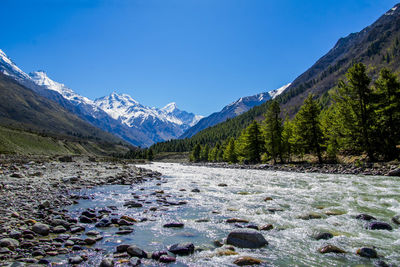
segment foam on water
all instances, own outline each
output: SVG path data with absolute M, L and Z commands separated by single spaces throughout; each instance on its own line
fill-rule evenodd
M 204 250 L 188 257 L 178 257 L 178 265 L 201 266 L 230 266 L 238 256 L 216 256 L 212 242 L 217 239 L 222 240 L 236 227 L 224 221 L 228 218 L 242 218 L 258 225 L 273 224 L 274 230 L 262 232 L 270 244 L 263 249 L 237 249 L 238 255 L 249 255 L 265 260 L 271 266 L 352 266 L 360 265 L 371 266 L 378 260 L 371 260 L 359 257 L 355 252 L 360 247 L 375 247 L 382 260 L 391 264 L 400 264 L 400 235 L 399 226 L 392 223 L 391 218 L 400 212 L 400 179 L 395 177 L 278 172 L 255 170 L 221 169 L 204 167 L 186 166 L 170 163 L 155 163 L 142 166 L 162 173 L 164 182 L 159 187 L 155 184 L 160 181 L 150 181 L 132 188 L 128 186 L 108 186 L 91 189 L 86 192 L 94 196 L 94 200 L 81 200 L 80 204 L 70 207 L 71 213 L 77 213 L 88 207 L 103 207 L 114 205 L 119 207 L 118 213 L 132 216 L 136 218 L 147 217 L 149 221 L 136 224 L 134 233 L 127 236 L 115 236 L 115 228 L 99 230 L 106 237 L 95 245 L 111 253 L 117 244 L 124 243 L 134 244 L 148 251 L 164 249 L 169 245 L 179 242 L 191 242 Z M 365 222 L 355 219 L 356 214 L 367 213 L 393 226 L 393 231 L 364 229 Z M 160 206 L 156 204 L 157 196 L 150 194 L 156 190 L 163 190 L 169 201 L 187 201 L 188 205 L 178 206 Z M 348 252 L 341 255 L 319 253 L 317 249 L 326 244 L 333 244 Z M 128 209 L 123 207 L 124 200 L 133 199 L 132 193 L 138 196 L 144 201 L 144 208 Z M 180 221 L 186 223 L 183 229 L 172 229 L 162 228 L 163 224 L 171 221 Z M 312 237 L 317 233 L 329 231 L 335 236 L 329 240 L 316 240 Z M 323 217 L 320 219 L 305 220 L 298 217 L 315 212 Z M 153 212 L 147 210 L 153 206 L 158 206 L 158 210 Z M 329 211 L 339 215 L 330 216 L 325 213 Z M 199 219 L 207 219 L 209 222 L 195 222 Z M 228 187 L 219 187 L 219 183 L 226 183 Z M 195 188 L 199 189 L 200 193 L 190 192 Z M 272 197 L 271 201 L 263 201 L 267 197 Z M 149 261 L 149 265 L 155 264 Z

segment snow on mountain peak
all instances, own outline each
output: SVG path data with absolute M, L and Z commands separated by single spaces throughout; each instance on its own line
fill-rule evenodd
M 29 80 L 29 76 L 18 67 L 4 52 L 4 51 L 0 49 L 0 71 L 4 74 L 13 77 L 19 81 L 27 79 Z
M 276 97 L 284 92 L 291 84 L 292 83 L 289 83 L 279 88 L 268 92 L 272 99 L 276 98 Z
M 178 109 L 177 106 L 178 105 L 174 102 L 171 102 L 161 109 L 163 111 L 167 113 L 171 113 L 176 110 Z

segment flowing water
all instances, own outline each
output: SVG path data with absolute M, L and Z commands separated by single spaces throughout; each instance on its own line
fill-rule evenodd
M 275 171 L 230 169 L 189 166 L 171 163 L 156 163 L 142 166 L 163 173 L 162 180 L 151 180 L 136 186 L 106 186 L 86 190 L 81 193 L 93 195 L 94 200 L 80 200 L 80 204 L 69 207 L 71 213 L 77 214 L 87 208 L 114 206 L 118 208 L 116 213 L 149 220 L 134 225 L 134 233 L 122 236 L 115 235 L 117 228 L 100 229 L 104 239 L 95 245 L 111 254 L 117 245 L 123 243 L 134 244 L 147 251 L 162 250 L 175 243 L 182 242 L 190 242 L 202 250 L 190 256 L 177 258 L 176 266 L 232 266 L 235 259 L 239 256 L 251 256 L 264 260 L 267 266 L 374 266 L 378 260 L 362 258 L 355 253 L 357 249 L 363 247 L 375 247 L 382 260 L 389 264 L 400 265 L 400 227 L 390 221 L 393 216 L 400 213 L 400 178 L 396 177 L 279 172 Z M 274 229 L 262 233 L 270 245 L 260 249 L 236 249 L 238 255 L 218 256 L 212 241 L 225 239 L 230 231 L 237 229 L 235 225 L 226 223 L 227 218 L 246 219 L 256 225 L 272 224 Z M 395 230 L 368 230 L 364 227 L 366 222 L 355 219 L 356 214 L 366 213 L 392 225 Z M 347 254 L 320 254 L 317 250 L 328 243 L 346 250 Z M 187 201 L 187 205 L 171 205 L 159 202 L 160 196 L 153 192 L 162 189 L 167 200 L 171 202 Z M 124 201 L 134 199 L 143 202 L 143 208 L 123 208 Z M 163 224 L 173 221 L 183 222 L 185 226 L 179 229 L 163 228 Z M 330 232 L 335 236 L 329 240 L 315 240 L 314 236 L 321 232 Z M 320 219 L 303 220 L 299 217 L 310 214 L 321 215 Z M 149 266 L 156 266 L 156 262 L 148 260 L 144 263 Z M 157 211 L 150 211 L 150 207 L 157 207 Z M 225 182 L 226 187 L 217 186 Z M 263 201 L 269 196 L 273 200 Z M 198 188 L 200 192 L 190 192 Z

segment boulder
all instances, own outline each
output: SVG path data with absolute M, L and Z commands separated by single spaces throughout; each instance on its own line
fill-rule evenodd
M 357 254 L 362 257 L 371 258 L 378 258 L 378 255 L 375 249 L 371 248 L 369 248 L 363 247 L 365 248 L 358 249 L 356 253 Z
M 363 220 L 367 221 L 376 220 L 376 218 L 370 215 L 366 214 L 360 214 L 356 216 L 356 219 Z
M 366 228 L 372 230 L 389 230 L 389 231 L 393 230 L 392 226 L 387 223 L 383 222 L 373 221 L 375 222 L 371 222 L 366 225 Z
M 167 251 L 156 251 L 152 253 L 151 258 L 157 260 L 162 256 L 164 255 L 168 255 Z
M 48 235 L 50 231 L 50 227 L 46 224 L 40 223 L 35 223 L 32 228 L 32 231 L 38 234 L 43 236 L 47 236 Z
M 389 176 L 400 176 L 400 168 L 398 168 L 393 170 L 392 170 L 387 173 L 386 175 Z
M 11 238 L 2 238 L 4 239 L 0 239 L 0 247 L 6 247 L 10 249 L 14 249 L 19 246 L 19 241 L 15 239 Z
M 191 243 L 181 243 L 183 244 L 178 243 L 171 246 L 168 250 L 172 253 L 178 255 L 188 255 L 194 253 L 194 245 Z
M 147 253 L 138 247 L 136 246 L 130 246 L 127 248 L 127 252 L 130 256 L 134 257 L 143 258 L 147 258 Z
M 327 240 L 333 238 L 333 235 L 331 233 L 327 232 L 322 232 L 324 233 L 320 233 L 315 236 L 315 239 L 318 240 Z
M 267 242 L 262 234 L 254 230 L 246 229 L 239 229 L 241 230 L 236 230 L 232 232 L 228 235 L 226 243 L 237 247 L 244 248 L 260 248 L 266 245 L 268 245 L 268 242 Z

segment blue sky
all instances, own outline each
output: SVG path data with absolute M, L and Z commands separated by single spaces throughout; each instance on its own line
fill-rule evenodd
M 218 111 L 224 106 L 241 97 L 275 89 L 293 80 L 333 47 L 339 38 L 360 30 L 372 23 L 397 2 L 389 0 L 310 0 L 306 1 L 284 0 L 111 0 L 104 1 L 83 0 L 1 0 L 1 24 L 0 47 L 23 71 L 45 70 L 51 78 L 66 85 L 77 92 L 92 99 L 106 95 L 113 91 L 130 94 L 134 99 L 148 106 L 162 107 L 170 102 L 177 102 L 178 108 L 204 115 Z

